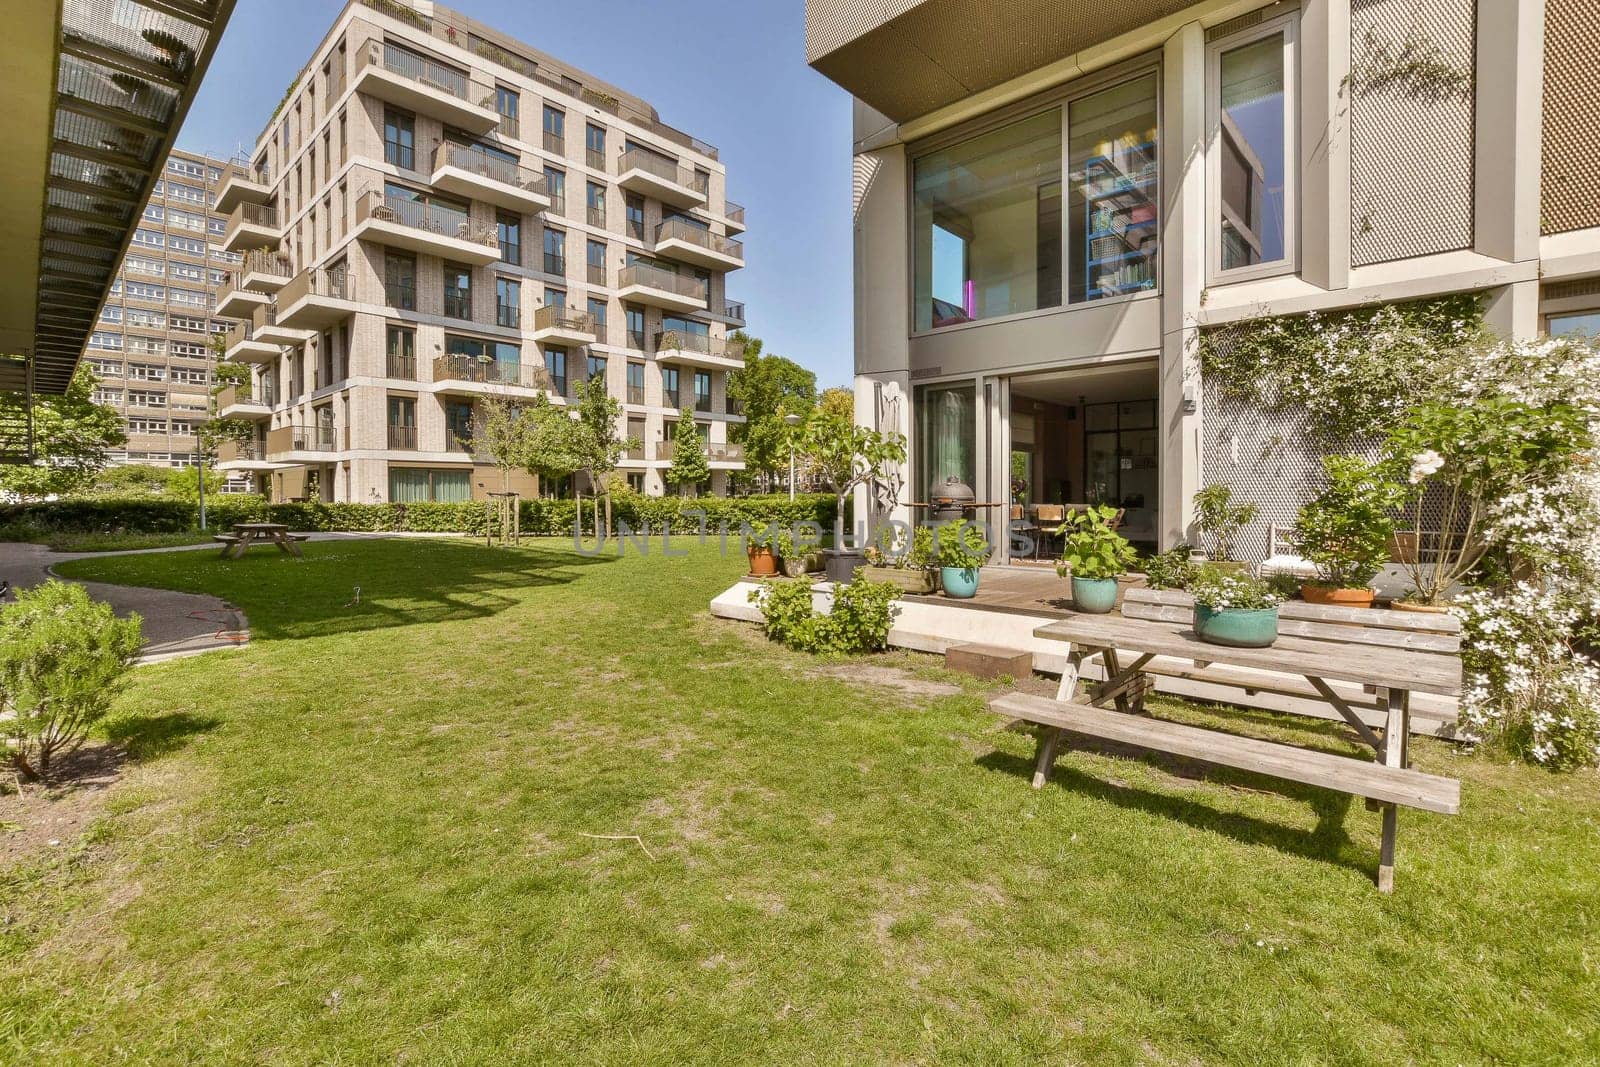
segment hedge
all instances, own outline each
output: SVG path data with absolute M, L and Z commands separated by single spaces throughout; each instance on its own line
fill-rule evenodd
M 224 495 L 207 501 L 208 524 L 216 529 L 247 521 L 281 522 L 298 531 L 382 531 L 483 533 L 487 510 L 483 502 L 394 504 L 306 503 L 269 504 L 259 496 Z M 777 522 L 787 526 L 811 520 L 827 531 L 833 522 L 835 503 L 831 495 L 803 495 L 791 502 L 786 495 L 683 498 L 620 494 L 613 498 L 612 521 L 635 529 L 690 531 L 699 529 L 699 517 L 685 512 L 704 512 L 707 525 L 713 529 L 724 524 L 733 530 L 746 521 L 753 526 Z M 79 498 L 0 507 L 0 540 L 22 540 L 43 532 L 76 533 L 119 531 L 134 533 L 180 532 L 199 528 L 196 503 L 158 498 Z M 522 533 L 536 535 L 567 534 L 574 529 L 576 501 L 528 499 L 521 502 Z M 592 501 L 584 500 L 583 529 L 592 532 Z

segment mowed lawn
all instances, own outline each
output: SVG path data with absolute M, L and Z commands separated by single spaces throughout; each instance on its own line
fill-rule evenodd
M 744 568 L 709 545 L 681 558 L 582 559 L 561 541 L 493 551 L 466 541 L 402 540 L 309 543 L 303 562 L 260 550 L 233 564 L 207 552 L 100 558 L 65 566 L 71 576 L 220 594 L 248 612 L 256 638 L 248 649 L 141 668 L 108 730 L 138 757 L 87 839 L 4 875 L 0 961 L 0 1061 L 37 1063 L 998 1062 L 1338 1064 L 1574 1063 L 1600 1061 L 1600 809 L 1595 776 L 1559 777 L 1420 742 L 1418 766 L 1465 779 L 1461 817 L 1402 812 L 1397 893 L 1374 891 L 1378 819 L 1347 798 L 1193 765 L 1072 750 L 1043 791 L 1028 789 L 1032 742 L 985 712 L 981 685 L 951 682 L 930 659 L 898 655 L 829 663 L 768 646 L 752 628 L 710 619 L 705 605 Z M 1235 712 L 1261 734 L 1354 752 L 1344 729 Z M 1156 701 L 1156 713 L 1205 723 L 1213 712 Z

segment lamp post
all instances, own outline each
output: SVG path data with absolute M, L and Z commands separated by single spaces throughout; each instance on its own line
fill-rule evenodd
M 789 441 L 790 460 L 789 481 L 789 501 L 794 502 L 796 495 L 795 485 L 796 475 L 796 463 L 794 430 L 804 420 L 797 414 L 790 413 L 784 416 L 784 422 L 790 428 Z

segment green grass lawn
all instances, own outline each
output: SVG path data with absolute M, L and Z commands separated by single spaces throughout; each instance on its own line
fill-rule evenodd
M 87 840 L 5 878 L 0 936 L 0 1061 L 360 1063 L 649 1062 L 1564 1063 L 1600 1061 L 1600 807 L 1594 775 L 1566 778 L 1463 756 L 1443 742 L 1415 746 L 1420 768 L 1464 777 L 1464 813 L 1455 819 L 1403 811 L 1397 893 L 1374 891 L 1378 819 L 1345 797 L 1190 765 L 1069 751 L 1045 790 L 1028 789 L 1032 741 L 987 714 L 976 682 L 934 693 L 881 684 L 898 676 L 924 685 L 949 678 L 907 655 L 829 664 L 765 644 L 752 628 L 711 620 L 705 606 L 743 567 L 704 548 L 685 559 L 583 560 L 557 541 L 498 551 L 459 541 L 309 543 L 303 562 L 263 552 L 229 564 L 208 553 L 102 558 L 61 567 L 74 577 L 217 593 L 248 612 L 256 640 L 246 650 L 141 668 L 108 731 L 138 757 Z M 1354 752 L 1343 729 L 1239 712 L 1259 733 Z M 1156 701 L 1156 712 L 1205 723 L 1214 712 Z
M 45 541 L 54 552 L 110 552 L 182 546 L 213 543 L 215 530 L 204 532 L 197 530 L 171 533 L 54 533 Z

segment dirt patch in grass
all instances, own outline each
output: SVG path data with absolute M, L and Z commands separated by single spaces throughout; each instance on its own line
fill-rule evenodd
M 964 691 L 958 685 L 922 678 L 902 668 L 866 663 L 851 662 L 810 667 L 807 672 L 854 684 L 872 685 L 893 689 L 910 696 L 923 697 L 939 697 L 957 695 Z
M 31 783 L 22 785 L 22 791 L 0 796 L 0 870 L 6 870 L 48 849 L 69 847 L 102 811 L 109 787 L 121 777 L 128 759 L 122 747 L 109 743 L 88 744 L 56 763 L 49 784 Z

